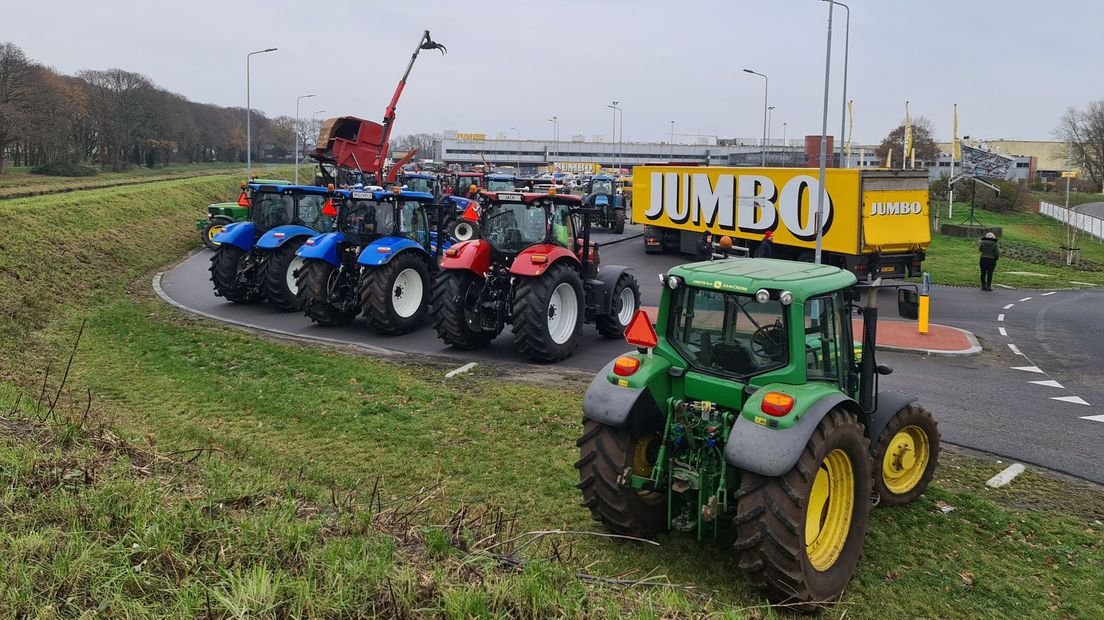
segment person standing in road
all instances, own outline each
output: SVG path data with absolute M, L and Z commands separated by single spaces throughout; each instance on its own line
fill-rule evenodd
M 712 260 L 714 248 L 713 243 L 713 234 L 709 231 L 704 231 L 697 244 L 695 254 L 695 261 L 707 261 Z
M 754 254 L 754 258 L 773 258 L 773 232 L 769 230 L 764 233 L 764 239 L 756 249 Z
M 997 237 L 993 232 L 987 232 L 979 241 L 981 288 L 984 291 L 992 291 L 992 283 L 993 275 L 999 256 L 999 251 Z

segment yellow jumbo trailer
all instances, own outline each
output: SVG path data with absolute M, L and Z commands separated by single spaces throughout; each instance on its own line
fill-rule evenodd
M 692 252 L 702 232 L 710 230 L 717 241 L 723 236 L 731 237 L 736 254 L 753 253 L 768 231 L 772 231 L 774 258 L 812 261 L 816 244 L 816 215 L 819 178 L 818 169 L 787 168 L 682 167 L 684 166 L 636 166 L 633 175 L 632 223 L 645 225 L 644 240 L 646 252 L 678 251 Z M 822 224 L 822 262 L 850 270 L 860 277 L 901 277 L 919 274 L 930 239 L 928 176 L 927 171 L 874 169 L 827 169 Z

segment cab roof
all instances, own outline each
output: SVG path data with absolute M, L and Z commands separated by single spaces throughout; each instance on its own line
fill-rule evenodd
M 577 195 L 555 193 L 557 194 L 544 193 L 522 192 L 494 192 L 482 191 L 481 195 L 493 201 L 500 202 L 518 202 L 531 203 L 537 200 L 544 199 L 550 199 L 555 203 L 575 205 L 582 205 L 582 197 Z
M 379 201 L 395 196 L 408 200 L 425 201 L 431 202 L 435 199 L 432 194 L 425 192 L 409 191 L 403 190 L 397 193 L 386 190 L 365 190 L 342 189 L 334 191 L 346 199 L 374 200 Z
M 511 174 L 499 173 L 485 174 L 484 177 L 487 180 L 496 180 L 511 181 L 515 180 L 515 176 Z
M 438 179 L 436 175 L 425 173 L 405 173 L 403 178 L 412 178 L 432 180 Z
M 283 192 L 302 193 L 324 195 L 328 195 L 331 191 L 326 187 L 311 185 L 298 185 L 282 183 L 250 183 L 249 187 L 255 191 L 285 193 Z
M 671 269 L 667 274 L 681 277 L 689 286 L 752 294 L 761 288 L 789 290 L 798 301 L 821 294 L 849 287 L 857 283 L 854 274 L 836 267 L 789 260 L 767 259 L 732 258 L 723 260 L 684 264 Z

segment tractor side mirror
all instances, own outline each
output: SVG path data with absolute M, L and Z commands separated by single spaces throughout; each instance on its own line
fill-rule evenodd
M 898 312 L 900 316 L 908 320 L 917 320 L 919 316 L 919 295 L 917 291 L 913 289 L 902 288 L 898 290 Z

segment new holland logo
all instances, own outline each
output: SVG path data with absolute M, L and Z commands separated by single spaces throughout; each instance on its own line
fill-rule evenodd
M 817 195 L 820 190 L 819 179 L 808 175 L 796 175 L 778 187 L 770 177 L 757 174 L 719 174 L 714 182 L 706 173 L 686 173 L 652 172 L 650 201 L 644 215 L 645 219 L 656 220 L 665 215 L 675 225 L 690 223 L 701 226 L 751 233 L 760 233 L 776 229 L 780 223 L 797 239 L 810 242 L 816 238 L 816 223 L 813 214 L 817 206 Z M 826 234 L 831 227 L 834 209 L 832 197 L 825 191 L 821 229 Z

